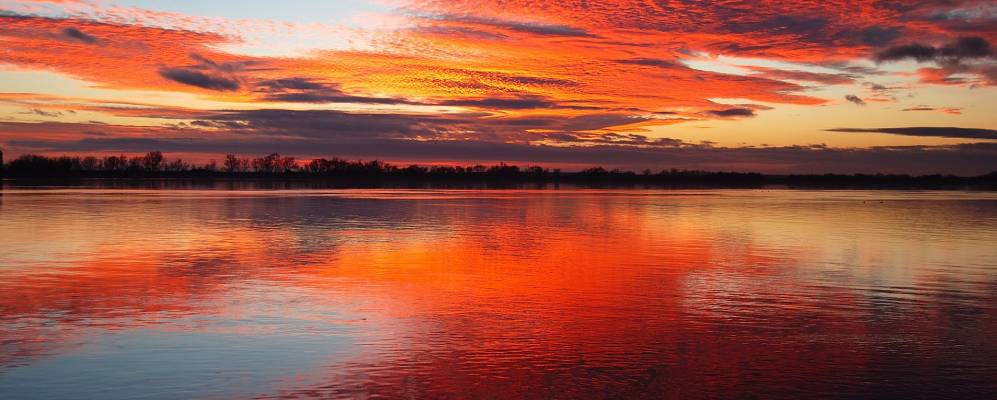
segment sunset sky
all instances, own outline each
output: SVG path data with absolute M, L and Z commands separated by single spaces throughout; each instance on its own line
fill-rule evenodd
M 770 172 L 883 172 L 984 174 L 997 168 L 997 2 L 987 0 L 810 1 L 526 0 L 349 0 L 323 1 L 201 0 L 69 0 L 23 1 L 0 0 L 0 146 L 8 160 L 21 154 L 132 154 L 155 150 L 194 161 L 220 159 L 226 152 L 254 156 L 277 152 L 302 158 L 331 157 L 428 164 L 514 163 L 570 168 L 598 165 L 631 169 L 694 168 Z

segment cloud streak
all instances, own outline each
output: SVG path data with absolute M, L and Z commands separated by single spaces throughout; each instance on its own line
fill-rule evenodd
M 240 87 L 239 82 L 235 79 L 219 76 L 210 75 L 204 72 L 188 68 L 164 68 L 159 71 L 160 75 L 165 78 L 176 82 L 204 89 L 224 91 L 237 91 Z
M 866 105 L 866 102 L 861 98 L 855 95 L 850 94 L 845 96 L 845 99 L 851 103 L 862 106 Z
M 964 139 L 986 139 L 997 140 L 997 130 L 977 128 L 941 127 L 899 127 L 897 128 L 840 128 L 828 129 L 829 132 L 854 133 L 880 133 L 911 136 L 930 137 L 963 138 Z
M 78 29 L 74 27 L 67 27 L 62 30 L 62 35 L 66 38 L 72 40 L 78 41 L 87 44 L 93 44 L 97 43 L 97 38 L 85 33 Z

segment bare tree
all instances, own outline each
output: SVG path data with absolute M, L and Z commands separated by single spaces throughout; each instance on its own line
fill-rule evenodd
M 141 163 L 142 168 L 147 171 L 152 172 L 158 172 L 162 167 L 164 160 L 163 154 L 158 151 L 154 151 L 148 153 L 142 158 Z

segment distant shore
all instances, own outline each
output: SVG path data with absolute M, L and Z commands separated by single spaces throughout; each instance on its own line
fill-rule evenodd
M 828 189 L 950 189 L 997 190 L 997 173 L 974 177 L 963 177 L 943 175 L 914 176 L 904 175 L 771 175 L 744 173 L 701 172 L 697 174 L 653 175 L 648 176 L 624 173 L 600 175 L 572 172 L 543 177 L 515 176 L 471 176 L 453 177 L 385 175 L 381 176 L 349 176 L 297 174 L 273 174 L 204 172 L 198 173 L 115 174 L 98 173 L 63 176 L 18 176 L 2 175 L 2 186 L 83 186 L 137 188 L 178 188 L 193 187 L 263 189 L 294 188 L 428 188 L 479 189 L 528 188 L 547 189 L 571 187 L 589 188 L 791 188 Z
M 575 172 L 568 172 L 536 166 L 522 167 L 504 164 L 488 166 L 397 166 L 377 161 L 350 161 L 339 159 L 314 159 L 306 162 L 275 154 L 253 159 L 226 155 L 222 164 L 195 165 L 179 160 L 167 161 L 161 152 L 150 152 L 143 156 L 75 157 L 54 157 L 24 155 L 3 166 L 0 173 L 5 185 L 87 185 L 131 187 L 192 185 L 196 186 L 311 187 L 387 187 L 410 188 L 429 187 L 478 188 L 579 186 L 586 187 L 721 188 L 754 188 L 913 189 L 964 189 L 997 190 L 997 171 L 981 176 L 873 174 L 769 174 L 738 172 L 721 172 L 669 169 L 656 172 L 645 170 L 640 172 L 604 169 L 597 167 Z

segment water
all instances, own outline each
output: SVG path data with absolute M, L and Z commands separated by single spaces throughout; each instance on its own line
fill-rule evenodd
M 0 192 L 0 398 L 178 399 L 191 398 L 996 398 L 997 388 L 997 192 L 724 190 L 225 190 L 7 189 Z

